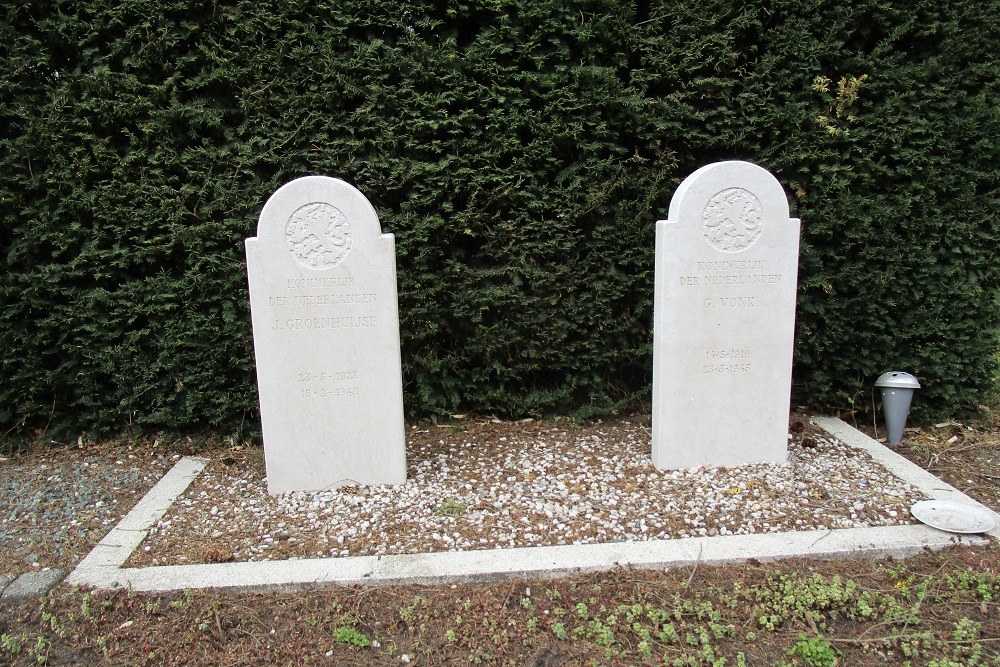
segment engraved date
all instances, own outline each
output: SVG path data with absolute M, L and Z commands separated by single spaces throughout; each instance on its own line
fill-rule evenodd
M 301 398 L 337 398 L 359 396 L 359 386 L 352 386 L 350 387 L 337 387 L 305 388 L 301 389 Z
M 360 374 L 358 370 L 342 370 L 331 372 L 323 372 L 303 371 L 296 373 L 296 381 L 300 386 L 298 391 L 301 398 L 310 399 L 329 399 L 354 397 L 360 395 L 360 387 L 350 383 L 355 383 L 360 380 Z
M 355 370 L 339 371 L 332 373 L 327 373 L 299 372 L 297 375 L 297 382 L 302 383 L 315 383 L 344 382 L 357 381 L 359 378 L 359 372 Z
M 735 364 L 703 364 L 703 374 L 749 374 L 751 371 L 751 364 L 747 363 Z

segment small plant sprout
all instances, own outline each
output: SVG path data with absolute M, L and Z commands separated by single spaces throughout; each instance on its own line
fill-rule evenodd
M 837 664 L 838 654 L 829 641 L 821 636 L 809 637 L 801 633 L 794 646 L 788 649 L 787 654 L 801 658 L 809 667 L 833 667 Z
M 16 655 L 20 653 L 22 649 L 22 644 L 20 639 L 6 633 L 0 634 L 0 651 L 10 655 Z
M 372 644 L 371 640 L 352 625 L 345 624 L 338 627 L 333 634 L 333 638 L 336 642 L 350 645 L 359 648 L 368 648 Z
M 452 498 L 447 498 L 442 504 L 438 511 L 439 515 L 451 517 L 457 517 L 463 515 L 465 511 L 465 505 Z
M 35 656 L 36 664 L 42 665 L 47 664 L 48 654 L 48 643 L 43 635 L 39 635 L 34 648 L 32 652 Z

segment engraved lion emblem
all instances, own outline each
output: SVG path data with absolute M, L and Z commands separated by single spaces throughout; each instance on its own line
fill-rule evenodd
M 750 191 L 740 188 L 728 188 L 717 193 L 709 200 L 703 212 L 704 235 L 716 249 L 726 252 L 738 252 L 749 248 L 760 236 L 764 225 L 762 204 L 759 199 Z
M 331 204 L 320 202 L 313 202 L 300 207 L 291 215 L 286 226 L 286 238 L 289 250 L 298 263 L 308 268 L 319 270 L 333 268 L 345 259 L 351 248 L 351 231 L 350 224 L 345 214 Z

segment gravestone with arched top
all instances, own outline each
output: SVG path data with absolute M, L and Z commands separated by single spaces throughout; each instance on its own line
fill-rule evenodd
M 778 180 L 763 168 L 749 162 L 729 161 L 704 166 L 682 182 L 671 201 L 667 220 L 657 221 L 655 255 L 652 458 L 657 469 L 669 469 L 786 461 L 798 262 L 799 220 L 790 218 L 787 198 Z
M 278 189 L 266 202 L 259 219 L 256 237 L 246 239 L 248 277 L 268 487 L 271 493 L 317 490 L 349 484 L 393 484 L 405 482 L 406 471 L 394 240 L 393 234 L 382 234 L 376 211 L 361 192 L 342 180 L 311 175 L 291 182 Z

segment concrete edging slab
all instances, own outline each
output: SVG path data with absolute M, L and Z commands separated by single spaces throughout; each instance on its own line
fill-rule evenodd
M 173 503 L 208 464 L 208 460 L 196 457 L 184 457 L 163 476 L 132 509 L 95 547 L 77 566 L 66 580 L 68 584 L 100 586 L 92 580 L 99 579 L 104 572 L 118 571 L 132 553 L 148 535 L 148 531 L 161 519 Z
M 207 465 L 206 460 L 189 457 L 182 459 L 91 552 L 66 580 L 68 584 L 101 588 L 127 587 L 139 591 L 164 591 L 182 589 L 206 589 L 250 591 L 302 589 L 333 585 L 431 584 L 453 582 L 482 582 L 522 577 L 545 577 L 612 569 L 616 567 L 666 569 L 675 567 L 746 562 L 750 559 L 768 561 L 799 557 L 836 558 L 892 556 L 903 557 L 928 549 L 941 549 L 957 544 L 985 544 L 983 537 L 954 535 L 919 524 L 912 525 L 692 538 L 641 542 L 574 545 L 398 555 L 128 568 L 121 567 L 172 503 Z M 814 423 L 850 446 L 865 450 L 889 470 L 931 498 L 954 500 L 984 506 L 839 419 L 817 418 Z M 1000 538 L 1000 527 L 989 534 Z
M 12 581 L 7 581 L 7 585 L 1 586 L 0 601 L 13 601 L 24 600 L 43 596 L 63 579 L 64 571 L 59 569 L 47 569 L 45 570 L 26 572 Z M 0 585 L 10 578 L 4 577 L 0 581 Z

